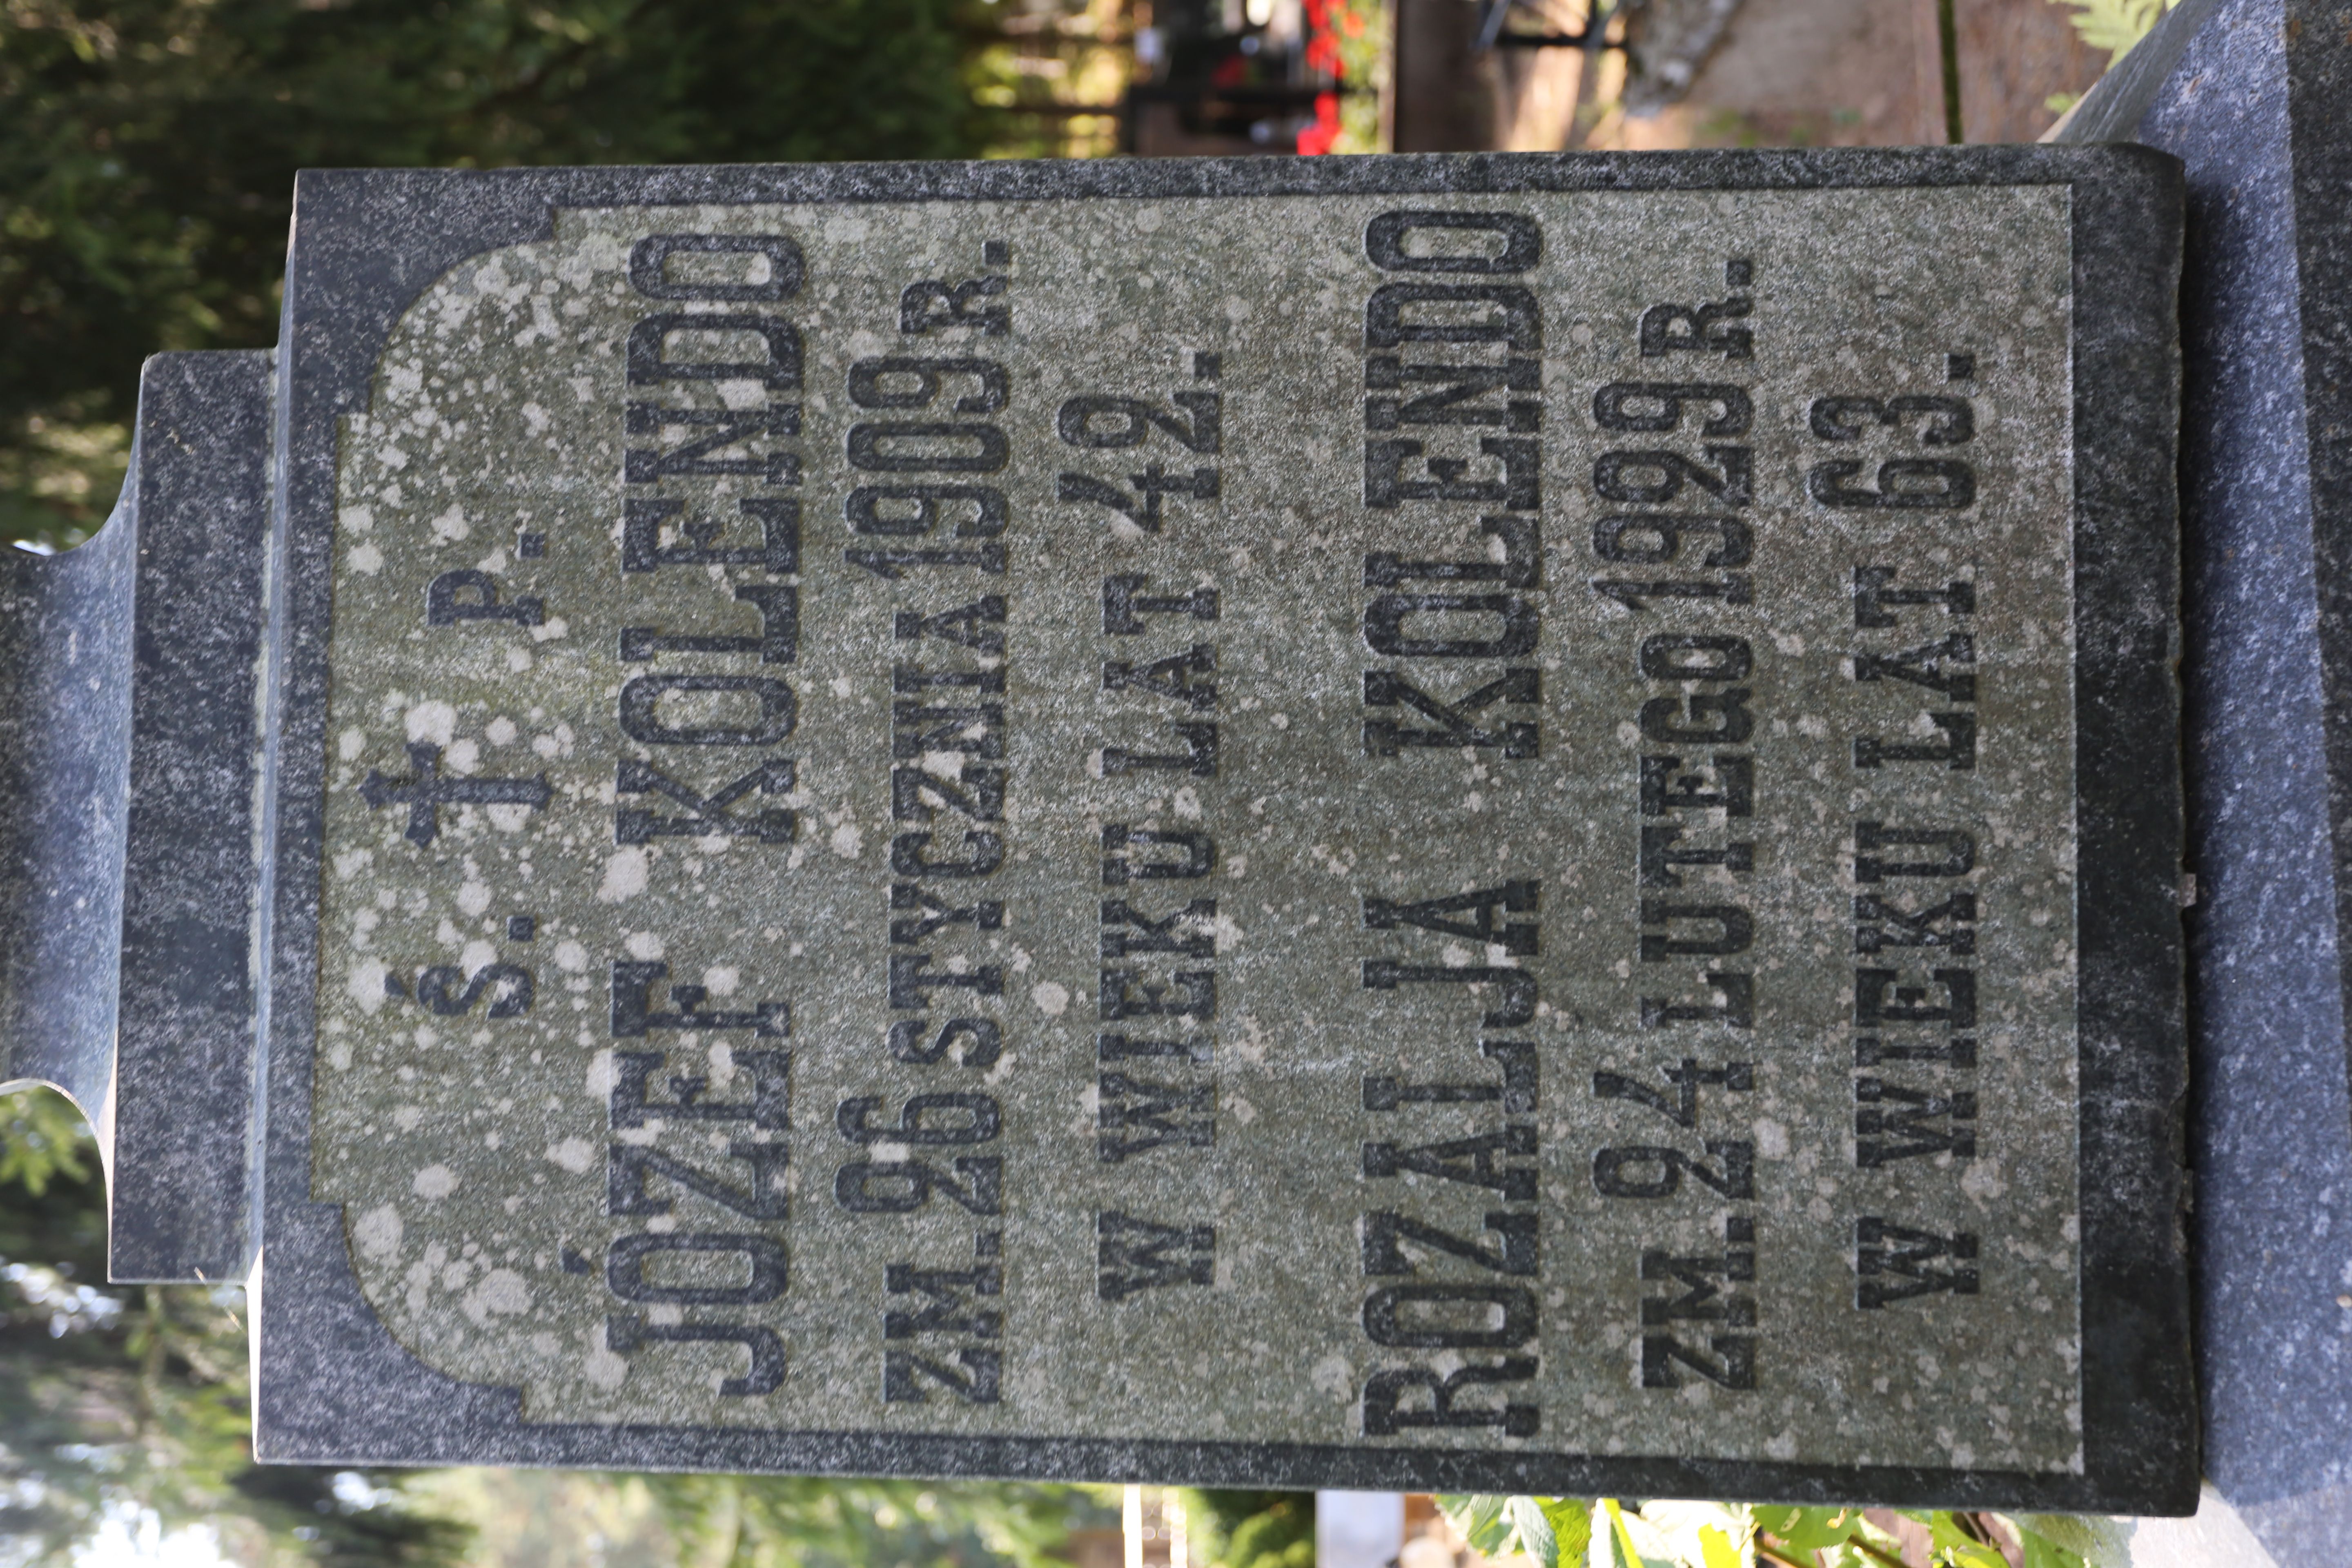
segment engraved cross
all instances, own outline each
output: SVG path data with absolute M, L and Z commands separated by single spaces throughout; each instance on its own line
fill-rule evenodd
M 405 750 L 415 777 L 406 781 L 392 781 L 372 768 L 360 791 L 373 811 L 392 804 L 407 804 L 410 816 L 404 836 L 420 847 L 429 846 L 438 835 L 437 809 L 444 805 L 520 805 L 534 809 L 545 808 L 552 795 L 544 773 L 536 779 L 504 779 L 442 778 L 439 767 L 440 748 L 427 743 L 410 743 Z

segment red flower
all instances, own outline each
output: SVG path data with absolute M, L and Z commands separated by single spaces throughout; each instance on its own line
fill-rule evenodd
M 1339 96 L 1333 92 L 1323 92 L 1316 100 L 1316 121 L 1301 130 L 1297 138 L 1296 150 L 1301 155 L 1322 155 L 1329 153 L 1340 131 Z

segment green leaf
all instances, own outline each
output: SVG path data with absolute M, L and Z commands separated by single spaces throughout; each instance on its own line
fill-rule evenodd
M 1473 1548 L 1483 1555 L 1500 1555 L 1512 1532 L 1511 1521 L 1503 1513 L 1507 1498 L 1491 1494 L 1450 1494 L 1438 1496 L 1436 1503 Z
M 1513 1496 L 1507 1500 L 1504 1511 L 1514 1533 L 1516 1549 L 1546 1568 L 1559 1568 L 1560 1552 L 1555 1532 L 1538 1499 L 1528 1496 Z
M 2111 66 L 2122 58 L 2179 0 L 2051 0 L 2074 11 L 2069 20 L 2088 45 L 2111 51 Z
M 1857 1507 L 1832 1510 L 1806 1510 L 1829 1516 L 1836 1524 L 1831 1542 L 1820 1548 L 1822 1568 L 1885 1568 L 1887 1559 L 1900 1559 L 1901 1546 L 1896 1538 L 1870 1522 Z M 1874 1549 L 1885 1556 L 1875 1556 L 1865 1547 Z
M 2019 1534 L 2027 1568 L 2126 1568 L 2130 1561 L 2128 1539 L 2118 1523 L 2103 1518 L 2068 1515 L 2026 1514 L 2002 1517 Z
M 1526 1555 L 1546 1568 L 1577 1568 L 1589 1551 L 1592 1538 L 1591 1510 L 1580 1500 L 1483 1494 L 1444 1494 L 1436 1498 L 1436 1504 L 1475 1551 L 1486 1556 Z
M 1311 1498 L 1294 1493 L 1280 1495 L 1234 1524 L 1222 1561 L 1230 1568 L 1314 1568 L 1314 1511 Z M 868 1555 L 846 1559 L 854 1563 L 902 1562 L 902 1558 Z
M 1612 1568 L 1639 1568 L 1640 1555 L 1628 1531 L 1619 1502 L 1614 1499 L 1600 1499 L 1596 1505 L 1604 1517 L 1607 1527 L 1602 1538 L 1606 1545 Z
M 1761 1507 L 1752 1510 L 1758 1525 L 1781 1545 L 1799 1552 L 1816 1551 L 1843 1542 L 1852 1533 L 1853 1522 L 1859 1516 L 1857 1510 L 1842 1508 L 1781 1508 Z
M 1744 1506 L 1682 1500 L 1646 1501 L 1630 1522 L 1639 1544 L 1644 1528 L 1657 1537 L 1644 1555 L 1661 1556 L 1683 1568 L 1717 1568 L 1726 1563 L 1732 1568 L 1747 1568 L 1744 1548 L 1755 1532 L 1755 1517 Z
M 1999 1550 L 1978 1540 L 1963 1527 L 1957 1513 L 1938 1510 L 1928 1516 L 1932 1549 L 1940 1555 L 1938 1560 L 1953 1568 L 2008 1568 L 2007 1560 Z
M 2083 1559 L 2037 1535 L 2027 1533 L 2021 1537 L 2021 1562 L 2023 1568 L 2080 1568 Z
M 1557 1542 L 1558 1560 L 1564 1564 L 1573 1564 L 1588 1557 L 1593 1531 L 1591 1508 L 1581 1500 L 1565 1498 L 1545 1498 L 1538 1500 Z

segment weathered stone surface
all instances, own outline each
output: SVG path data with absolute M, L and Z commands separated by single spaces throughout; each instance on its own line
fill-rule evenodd
M 254 1254 L 255 988 L 252 950 L 260 851 L 256 837 L 264 608 L 260 586 L 268 543 L 270 355 L 215 353 L 157 354 L 143 370 L 132 468 L 114 519 L 89 544 L 52 560 L 10 552 L 0 593 L 0 794 L 11 803 L 0 901 L 0 1078 L 52 1082 L 72 1095 L 99 1130 L 110 1178 L 110 1273 L 116 1280 L 239 1279 Z
M 2172 501 L 2174 184 L 2152 155 L 2013 150 L 1957 153 L 306 176 L 291 270 L 275 750 L 259 1444 L 265 1455 L 1933 1500 L 2156 1510 L 2194 1503 L 2177 1157 L 2181 1064 Z
M 2352 659 L 2352 497 L 2341 430 L 2352 414 L 2344 355 L 2352 290 L 2352 163 L 2344 21 L 2336 8 L 2270 0 L 2187 0 L 2076 112 L 2069 135 L 2147 142 L 2185 160 L 2189 220 L 2183 301 L 2189 746 L 2198 1104 L 2192 1119 L 2206 1449 L 2210 1478 L 2284 1563 L 2338 1563 L 2352 1554 L 2352 1258 L 2345 1238 L 2352 1190 L 2352 1066 L 2344 1035 L 2352 737 L 2344 695 Z

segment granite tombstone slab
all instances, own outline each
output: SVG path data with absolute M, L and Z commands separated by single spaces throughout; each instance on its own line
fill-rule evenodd
M 2340 8 L 2294 0 L 2185 0 L 2079 108 L 2066 134 L 2146 142 L 2185 161 L 2189 220 L 2182 313 L 2188 389 L 2184 430 L 2191 861 L 2200 894 L 2190 916 L 2198 1097 L 2191 1126 L 2208 1473 L 2284 1564 L 2336 1563 L 2352 1555 L 2352 1252 L 2346 1240 L 2352 1178 L 2352 1066 L 2345 1029 L 2352 879 L 2352 489 L 2344 430 L 2352 415 L 2352 46 Z
M 270 1458 L 517 1462 L 1956 1501 L 2155 1511 L 2190 1504 L 2195 1473 L 2180 1240 L 2173 165 L 2143 151 L 304 175 L 274 384 L 277 465 L 256 736 L 261 990 L 257 1447 Z M 241 1170 L 244 1122 L 218 1127 L 213 1158 Z

